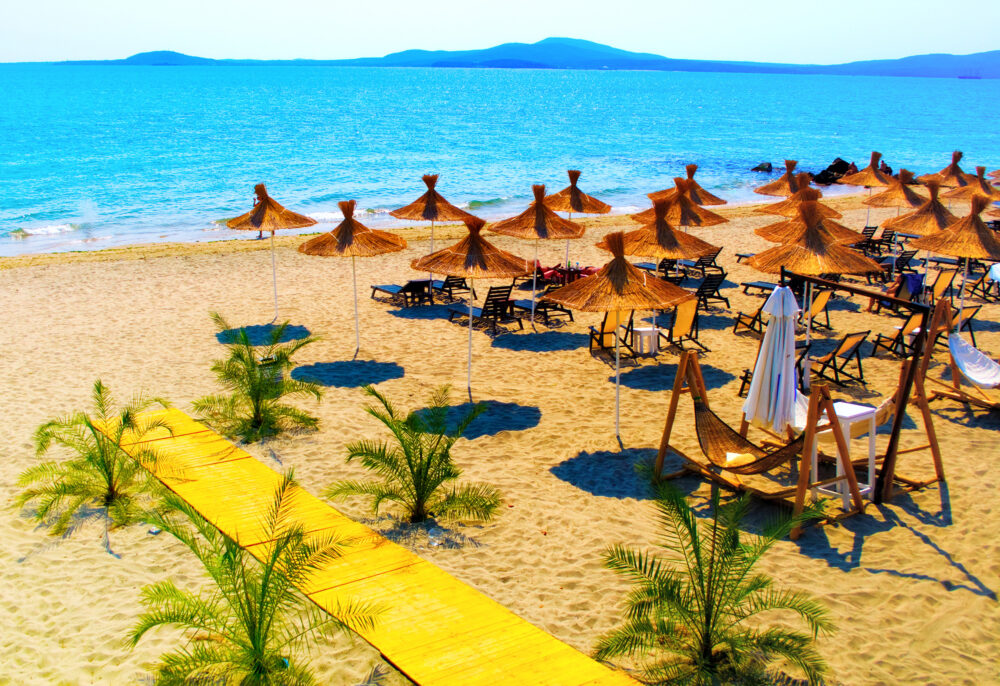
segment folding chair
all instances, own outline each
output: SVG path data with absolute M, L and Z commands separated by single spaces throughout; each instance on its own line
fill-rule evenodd
M 698 324 L 698 302 L 695 298 L 681 303 L 675 307 L 673 320 L 666 334 L 661 331 L 658 336 L 665 339 L 667 343 L 684 351 L 682 343 L 686 341 L 690 341 L 706 352 L 711 351 L 698 340 L 699 329 Z
M 902 326 L 895 327 L 897 333 L 890 335 L 877 334 L 870 356 L 874 356 L 877 351 L 881 348 L 892 354 L 905 356 L 915 353 L 913 341 L 920 328 L 922 317 L 921 312 L 912 313 Z
M 763 305 L 751 315 L 742 312 L 738 312 L 735 321 L 733 329 L 734 334 L 738 332 L 741 327 L 745 328 L 755 334 L 759 335 L 763 335 Z
M 846 334 L 837 347 L 829 353 L 823 356 L 815 358 L 807 358 L 810 370 L 818 376 L 840 385 L 844 385 L 840 377 L 864 383 L 861 353 L 861 346 L 866 340 L 871 331 Z M 852 374 L 847 368 L 853 359 L 857 367 L 857 375 Z
M 814 291 L 810 310 L 811 324 L 813 328 L 831 330 L 833 330 L 830 322 L 828 307 L 829 301 L 833 292 L 829 290 Z M 807 322 L 806 310 L 802 310 L 799 315 L 798 324 L 804 327 Z M 819 319 L 821 315 L 825 318 L 825 322 Z
M 950 290 L 957 272 L 954 270 L 942 270 L 938 271 L 933 281 L 925 286 L 925 291 L 929 292 L 931 303 L 934 304 L 948 293 Z
M 626 351 L 628 356 L 635 357 L 636 353 L 631 344 L 633 325 L 633 311 L 624 312 L 616 311 L 611 311 L 606 313 L 599 328 L 589 327 L 590 332 L 589 348 L 592 354 L 596 346 L 598 350 L 614 352 L 617 337 L 620 347 Z M 625 331 L 619 332 L 623 326 Z M 623 354 L 620 349 L 619 354 Z
M 987 302 L 1000 302 L 1000 285 L 988 279 L 989 274 L 986 272 L 975 281 L 970 283 L 966 282 L 966 291 L 968 295 L 980 298 Z M 995 289 L 997 291 L 997 295 L 992 294 Z
M 720 291 L 721 286 L 725 279 L 725 274 L 716 274 L 707 274 L 698 287 L 694 294 L 700 307 L 707 308 L 710 301 L 724 302 L 726 307 L 730 307 L 729 299 L 722 295 Z

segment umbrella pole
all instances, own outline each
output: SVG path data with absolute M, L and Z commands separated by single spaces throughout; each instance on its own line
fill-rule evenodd
M 570 248 L 570 239 L 566 239 L 566 267 L 568 271 L 570 268 L 569 254 Z M 568 220 L 571 220 L 572 212 L 567 213 Z
M 271 231 L 270 239 L 272 264 L 273 287 L 275 315 L 272 323 L 276 323 L 279 317 L 278 306 L 278 298 L 276 278 L 276 267 L 274 241 L 274 231 Z
M 960 305 L 956 321 L 957 321 L 955 331 L 956 335 L 959 335 L 960 331 L 962 312 L 964 308 L 964 302 L 967 280 L 969 262 L 969 258 L 964 258 L 966 259 L 964 268 L 961 294 L 960 299 Z
M 356 328 L 356 349 L 354 355 L 354 359 L 356 359 L 359 352 L 360 346 L 359 321 L 356 276 L 355 256 L 352 254 L 352 276 L 354 300 L 354 312 Z
M 535 329 L 534 316 L 535 318 L 535 306 L 536 284 L 538 268 L 538 240 L 536 237 L 535 242 L 535 246 L 534 261 L 532 279 L 531 313 L 530 322 L 533 329 Z
M 811 311 L 812 299 L 812 284 L 810 281 L 807 285 L 807 308 L 806 312 L 807 318 L 807 338 L 806 340 L 808 346 L 811 341 L 811 325 L 812 315 Z
M 620 414 L 620 341 L 618 327 L 615 327 L 615 334 L 616 341 L 615 350 L 615 369 L 616 389 L 615 396 L 616 400 L 615 417 L 615 432 L 619 445 L 623 450 L 623 446 L 620 434 L 620 422 L 619 418 Z M 620 324 L 620 319 L 616 311 L 616 323 Z
M 430 247 L 430 253 L 434 253 L 434 220 L 431 220 Z M 429 279 L 429 291 L 433 297 L 433 273 L 429 271 L 428 275 Z
M 871 206 L 866 204 L 866 228 L 869 224 L 870 220 L 870 208 Z M 870 200 L 872 193 L 872 189 L 870 186 L 868 189 L 869 193 L 868 197 Z
M 469 318 L 468 345 L 467 380 L 467 386 L 470 402 L 472 402 L 471 381 L 472 340 L 473 320 L 473 303 L 474 283 L 474 278 L 470 278 L 469 310 L 468 314 Z

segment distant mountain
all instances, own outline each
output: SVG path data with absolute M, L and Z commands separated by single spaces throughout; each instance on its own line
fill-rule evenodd
M 835 65 L 795 64 L 674 59 L 648 53 L 637 53 L 583 40 L 567 38 L 548 38 L 533 44 L 508 43 L 481 50 L 447 51 L 407 50 L 380 57 L 339 60 L 218 60 L 191 56 L 169 51 L 141 53 L 122 60 L 60 62 L 73 65 L 170 66 L 350 66 L 383 67 L 486 68 L 577 69 L 592 70 L 641 70 L 711 72 L 894 76 L 1000 79 L 1000 50 L 966 55 L 936 54 L 914 56 L 890 60 L 861 61 Z

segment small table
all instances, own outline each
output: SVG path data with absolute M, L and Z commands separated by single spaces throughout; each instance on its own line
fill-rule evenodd
M 633 334 L 637 347 L 637 352 L 641 354 L 657 355 L 658 351 L 659 329 L 656 327 L 633 327 Z
M 869 406 L 839 401 L 832 404 L 840 425 L 841 433 L 845 443 L 850 451 L 851 429 L 854 424 L 867 423 L 868 447 L 868 482 L 863 485 L 859 483 L 859 490 L 863 498 L 866 494 L 870 500 L 874 499 L 876 478 L 875 473 L 876 443 L 876 408 Z M 842 480 L 836 482 L 832 488 L 816 487 L 814 491 L 841 496 L 844 509 L 849 509 L 851 496 L 847 482 Z M 814 481 L 818 481 L 818 434 L 812 444 L 812 476 Z M 843 465 L 838 458 L 836 465 L 836 477 L 844 477 Z M 824 434 L 833 430 L 829 428 Z M 851 458 L 849 453 L 847 459 Z

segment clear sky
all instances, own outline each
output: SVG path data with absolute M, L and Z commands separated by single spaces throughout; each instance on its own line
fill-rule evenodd
M 476 49 L 507 42 L 532 42 L 551 36 L 582 38 L 630 50 L 679 58 L 824 63 L 897 57 L 935 52 L 962 54 L 1000 49 L 1000 0 L 962 0 L 952 3 L 935 0 L 685 0 L 608 0 L 599 3 L 582 0 L 261 0 L 1 0 L 0 62 L 122 58 L 138 52 L 165 49 L 212 58 L 305 58 L 332 59 L 382 55 L 405 49 Z

